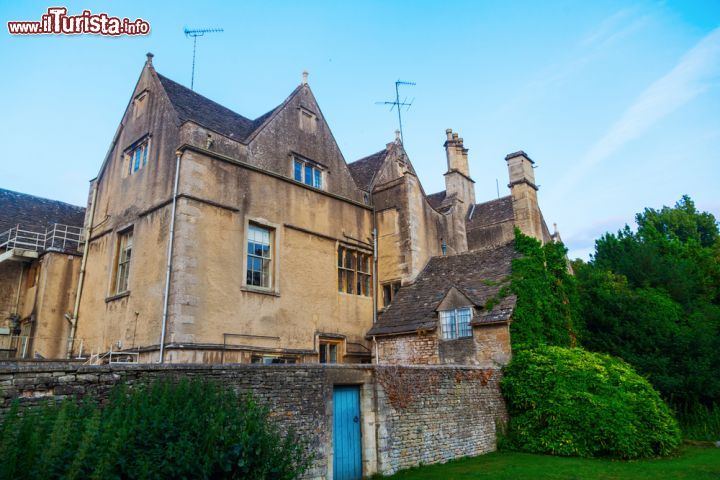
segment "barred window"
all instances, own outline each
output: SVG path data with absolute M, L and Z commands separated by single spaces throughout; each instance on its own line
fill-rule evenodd
M 366 296 L 372 296 L 372 288 L 371 255 L 342 246 L 338 247 L 338 291 L 345 293 Z
M 132 251 L 133 231 L 129 230 L 118 235 L 118 248 L 115 285 L 114 293 L 117 294 L 128 291 L 128 282 L 130 267 L 130 263 Z
M 442 335 L 443 339 L 453 339 L 472 336 L 470 324 L 472 317 L 472 308 L 461 308 L 457 309 L 444 311 L 440 311 L 440 316 Z
M 271 239 L 272 233 L 270 229 L 264 228 L 250 223 L 248 227 L 247 256 L 247 264 L 246 285 L 267 288 L 271 288 L 271 268 L 272 256 Z

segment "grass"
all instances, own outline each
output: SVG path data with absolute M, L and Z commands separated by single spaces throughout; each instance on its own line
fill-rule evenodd
M 714 405 L 710 408 L 702 405 L 697 405 L 689 409 L 677 412 L 677 417 L 683 432 L 684 437 L 690 439 L 704 441 L 715 441 L 720 440 L 720 405 Z
M 387 478 L 395 480 L 452 480 L 456 479 L 471 480 L 475 479 L 512 480 L 530 479 L 535 480 L 662 480 L 682 479 L 695 480 L 718 480 L 720 476 L 720 448 L 685 445 L 673 456 L 667 458 L 631 461 L 616 461 L 597 459 L 585 459 L 574 457 L 560 457 L 504 451 L 470 458 L 461 459 L 443 464 L 409 469 Z

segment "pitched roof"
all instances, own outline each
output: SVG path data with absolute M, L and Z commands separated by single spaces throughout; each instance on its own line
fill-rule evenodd
M 54 200 L 34 196 L 0 188 L 0 234 L 18 225 L 25 229 L 44 232 L 49 225 L 56 223 L 72 226 L 82 227 L 84 222 L 85 208 Z
M 444 189 L 443 191 L 428 195 L 427 199 L 431 206 L 437 211 L 441 213 L 444 213 L 452 207 L 453 202 L 456 197 L 455 195 L 447 195 L 447 193 Z
M 390 306 L 382 313 L 367 335 L 387 335 L 413 333 L 420 329 L 432 330 L 437 328 L 438 322 L 436 310 L 451 288 L 455 287 L 466 296 L 478 307 L 483 308 L 487 301 L 495 297 L 510 274 L 512 259 L 518 256 L 512 242 L 495 248 L 468 252 L 456 255 L 432 257 L 414 283 L 401 287 Z M 474 319 L 473 324 L 490 323 L 509 320 L 515 304 L 515 296 L 504 297 L 491 311 L 483 311 Z
M 253 121 L 197 93 L 162 75 L 158 74 L 159 79 L 179 117 L 183 120 L 189 120 L 199 124 L 220 134 L 239 141 L 244 141 L 268 119 L 280 106 L 273 109 Z
M 427 198 L 428 201 L 433 208 L 437 209 L 445 199 L 448 193 L 444 190 L 439 192 L 428 195 Z
M 514 216 L 512 200 L 512 196 L 506 196 L 494 200 L 478 204 L 476 204 L 469 217 L 466 223 L 468 230 L 487 226 L 511 220 L 514 220 Z
M 348 165 L 351 174 L 358 188 L 365 191 L 371 191 L 373 180 L 383 164 L 389 152 L 386 148 L 380 151 L 351 163 Z

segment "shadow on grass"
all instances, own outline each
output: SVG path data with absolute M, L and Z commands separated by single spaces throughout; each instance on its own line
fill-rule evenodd
M 647 480 L 685 479 L 690 480 L 720 480 L 720 449 L 713 446 L 683 445 L 673 456 L 660 459 L 652 459 L 624 461 L 570 457 L 561 457 L 506 451 L 495 452 L 476 457 L 460 459 L 443 464 L 415 468 L 403 471 L 389 477 L 372 477 L 396 480 L 440 480 L 467 479 L 520 480 L 524 479 L 543 480 Z

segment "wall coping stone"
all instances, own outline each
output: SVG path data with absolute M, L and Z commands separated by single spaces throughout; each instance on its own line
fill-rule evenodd
M 399 368 L 404 369 L 437 371 L 450 370 L 485 370 L 489 368 L 495 370 L 500 370 L 500 367 L 486 367 L 470 365 L 408 365 L 376 364 L 282 364 L 268 365 L 235 363 L 237 364 L 158 364 L 154 363 L 140 364 L 83 365 L 79 365 L 75 363 L 49 363 L 30 364 L 18 363 L 16 364 L 0 364 L 0 374 L 31 372 L 51 372 L 73 370 L 79 373 L 97 373 L 127 371 L 217 371 L 228 370 L 239 371 L 253 369 L 286 370 L 290 371 L 295 370 L 372 370 L 386 368 Z

